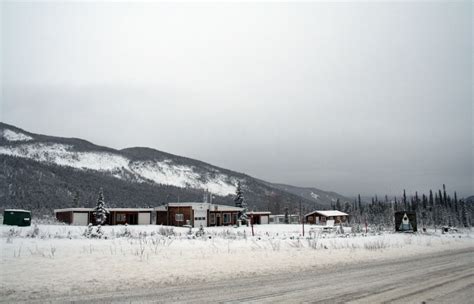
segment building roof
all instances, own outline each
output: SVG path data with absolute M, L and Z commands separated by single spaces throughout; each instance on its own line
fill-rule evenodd
M 348 216 L 348 214 L 337 210 L 316 210 L 304 215 L 307 216 L 317 213 L 322 215 L 326 217 L 335 216 Z
M 210 211 L 241 211 L 245 209 L 243 208 L 233 206 L 216 204 L 211 204 L 210 207 Z
M 109 211 L 118 212 L 152 212 L 154 208 L 105 208 Z M 64 208 L 62 209 L 56 209 L 55 208 L 54 213 L 61 212 L 75 212 L 73 211 L 80 212 L 90 212 L 94 210 L 94 208 Z
M 254 215 L 269 215 L 272 213 L 269 211 L 250 211 L 248 212 L 247 213 L 247 214 Z
M 167 206 L 172 207 L 191 207 L 194 209 L 204 209 L 212 211 L 240 211 L 244 209 L 242 208 L 241 208 L 233 206 L 217 204 L 213 204 L 202 202 L 181 202 L 177 203 L 175 202 L 171 202 L 154 208 L 155 211 L 165 211 L 167 210 Z
M 31 213 L 31 211 L 22 209 L 6 209 L 3 211 L 8 212 L 26 212 Z

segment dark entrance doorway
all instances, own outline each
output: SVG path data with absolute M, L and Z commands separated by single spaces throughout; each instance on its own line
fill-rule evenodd
M 137 225 L 138 223 L 138 214 L 134 213 L 132 214 L 127 214 L 126 217 L 126 222 L 130 225 Z

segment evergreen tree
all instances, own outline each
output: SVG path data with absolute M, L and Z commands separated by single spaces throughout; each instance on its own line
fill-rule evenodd
M 361 197 L 359 193 L 358 195 L 358 209 L 360 212 L 360 216 L 361 214 L 362 216 L 363 210 L 361 202 Z
M 105 223 L 107 216 L 109 212 L 106 207 L 102 188 L 100 188 L 98 197 L 97 204 L 93 211 L 94 218 L 97 225 L 101 225 Z
M 73 196 L 72 206 L 75 207 L 79 207 L 79 191 L 76 191 L 74 197 Z
M 407 198 L 406 191 L 399 202 L 396 196 L 392 201 L 387 202 L 388 198 L 385 199 L 385 202 L 379 201 L 377 195 L 372 196 L 371 203 L 362 206 L 359 197 L 355 198 L 352 205 L 348 204 L 348 208 L 344 208 L 346 212 L 350 214 L 350 223 L 361 223 L 366 220 L 371 225 L 376 225 L 380 226 L 389 225 L 393 228 L 394 220 L 394 212 L 399 211 L 412 211 L 416 213 L 420 225 L 424 227 L 431 226 L 447 225 L 461 227 L 470 227 L 473 216 L 473 211 L 470 205 L 462 199 L 458 199 L 456 191 L 452 197 L 445 192 L 446 186 L 441 190 L 433 192 L 431 189 L 428 195 L 423 194 L 416 191 L 414 196 Z
M 351 211 L 351 207 L 350 203 L 346 201 L 344 205 L 344 209 L 343 212 L 348 213 L 352 212 Z
M 469 221 L 469 217 L 467 208 L 466 203 L 463 199 L 460 200 L 461 206 L 461 225 L 465 227 L 469 227 L 470 225 Z
M 407 201 L 406 192 L 404 188 L 403 193 L 403 205 L 404 211 L 407 211 L 408 207 L 407 209 Z
M 242 207 L 244 200 L 243 194 L 241 189 L 241 185 L 240 181 L 238 181 L 236 191 L 236 197 L 234 198 L 235 206 L 239 208 L 243 208 Z
M 289 224 L 289 211 L 288 207 L 285 207 L 285 209 L 284 220 L 285 224 Z
M 240 181 L 238 181 L 237 186 L 236 193 L 236 197 L 234 198 L 235 206 L 243 209 L 239 214 L 239 218 L 243 223 L 247 223 L 248 219 L 247 211 L 248 212 L 247 204 L 245 201 L 242 190 Z
M 443 186 L 443 196 L 444 204 L 447 204 L 447 198 L 446 187 L 444 183 Z

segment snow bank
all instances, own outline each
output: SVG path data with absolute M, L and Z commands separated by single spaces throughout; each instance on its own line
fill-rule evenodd
M 86 227 L 40 225 L 36 227 L 13 228 L 6 226 L 0 226 L 2 280 L 0 297 L 7 301 L 11 300 L 39 298 L 43 295 L 79 295 L 84 292 L 122 290 L 126 288 L 138 288 L 157 287 L 167 284 L 181 284 L 194 281 L 209 281 L 235 277 L 277 273 L 283 271 L 297 271 L 313 267 L 325 267 L 336 264 L 357 263 L 366 261 L 408 257 L 429 252 L 474 247 L 473 239 L 468 233 L 452 235 L 431 234 L 419 235 L 389 233 L 365 236 L 361 235 L 353 236 L 331 234 L 324 235 L 314 228 L 310 238 L 302 238 L 300 225 L 269 225 L 255 226 L 256 237 L 251 237 L 251 231 L 249 227 L 229 228 L 206 228 L 205 236 L 196 236 L 197 229 L 192 229 L 193 235 L 188 235 L 189 229 L 184 228 L 153 226 L 117 226 L 103 227 L 106 239 L 88 239 L 81 236 Z

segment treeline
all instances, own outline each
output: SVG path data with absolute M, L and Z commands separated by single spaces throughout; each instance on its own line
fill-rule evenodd
M 380 199 L 376 196 L 372 197 L 370 202 L 366 202 L 362 201 L 360 195 L 352 202 L 346 202 L 342 204 L 339 200 L 330 207 L 336 210 L 340 210 L 349 214 L 351 224 L 364 224 L 381 226 L 394 225 L 394 213 L 398 211 L 408 211 L 415 212 L 417 216 L 418 225 L 426 227 L 441 226 L 470 227 L 473 225 L 474 213 L 473 203 L 470 198 L 466 199 L 459 199 L 455 191 L 452 196 L 447 193 L 445 185 L 442 188 L 435 192 L 431 190 L 426 194 L 420 194 L 416 192 L 408 198 L 404 189 L 402 197 L 389 198 L 387 195 Z

